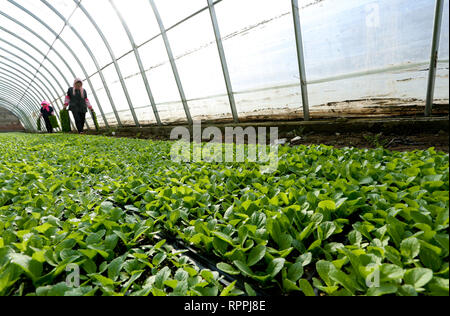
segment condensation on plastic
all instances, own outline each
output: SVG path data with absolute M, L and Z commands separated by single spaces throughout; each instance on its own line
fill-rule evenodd
M 424 100 L 426 95 L 427 71 L 430 56 L 434 11 L 434 5 L 432 1 L 391 0 L 387 1 L 356 0 L 339 2 L 335 1 L 323 1 L 315 6 L 311 6 L 302 10 L 306 67 L 309 81 L 327 81 L 326 78 L 334 78 L 351 73 L 361 74 L 352 78 L 330 81 L 310 86 L 310 106 L 317 106 L 329 103 L 351 100 L 384 99 L 413 99 Z M 401 70 L 383 72 L 378 74 L 364 75 L 365 73 L 400 65 L 411 66 Z

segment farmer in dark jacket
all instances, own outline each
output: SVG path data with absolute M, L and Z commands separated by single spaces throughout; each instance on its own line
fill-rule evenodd
M 54 110 L 53 108 L 48 101 L 43 101 L 41 105 L 42 106 L 40 112 L 40 117 L 43 117 L 45 122 L 46 128 L 48 132 L 49 133 L 53 133 L 53 127 L 51 123 L 50 118 L 53 114 L 54 116 Z
M 77 78 L 74 82 L 74 86 L 69 89 L 65 100 L 64 109 L 68 106 L 74 117 L 77 129 L 80 134 L 83 134 L 86 117 L 87 109 L 93 109 L 88 99 L 86 90 L 83 87 L 83 83 L 81 79 Z

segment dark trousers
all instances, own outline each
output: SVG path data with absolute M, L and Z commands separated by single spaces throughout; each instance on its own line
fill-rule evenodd
M 52 125 L 48 116 L 44 116 L 44 119 L 46 127 L 48 133 L 53 133 L 53 129 Z
M 74 111 L 72 112 L 74 117 L 76 126 L 79 133 L 81 133 L 84 131 L 84 127 L 86 119 L 86 113 L 85 113 L 78 111 Z

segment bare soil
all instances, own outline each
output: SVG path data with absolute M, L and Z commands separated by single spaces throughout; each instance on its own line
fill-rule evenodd
M 372 149 L 380 147 L 394 151 L 403 151 L 426 150 L 433 147 L 438 151 L 449 153 L 449 132 L 442 131 L 437 134 L 425 134 L 395 135 L 389 135 L 370 133 L 356 133 L 332 134 L 310 133 L 301 137 L 301 140 L 291 143 L 292 146 L 301 145 L 324 145 L 333 146 L 337 148 L 352 147 L 367 149 Z M 126 138 L 149 139 L 159 141 L 167 140 L 167 137 L 135 132 L 118 132 L 115 136 L 107 135 L 119 138 Z M 288 138 L 288 142 L 294 140 Z
M 372 134 L 368 133 L 362 134 L 323 135 L 312 134 L 302 137 L 302 140 L 296 143 L 298 145 L 300 144 L 305 145 L 322 144 L 332 146 L 339 148 L 348 147 L 367 148 L 371 149 L 381 147 L 394 151 L 403 151 L 426 150 L 433 147 L 438 151 L 449 153 L 449 134 L 442 132 L 438 134 L 426 134 L 402 136 L 394 135 Z
M 260 122 L 254 124 L 260 127 L 270 127 L 275 126 L 279 128 L 279 139 L 286 139 L 286 144 L 297 145 L 317 145 L 322 144 L 337 147 L 376 148 L 381 147 L 395 151 L 403 151 L 426 150 L 433 147 L 438 151 L 449 153 L 449 138 L 448 115 L 430 118 L 406 117 L 391 118 L 387 117 L 379 119 L 371 118 L 358 118 L 354 119 L 342 118 L 331 120 L 316 120 L 308 122 L 298 121 L 286 121 Z M 107 136 L 159 140 L 169 140 L 173 125 L 166 126 L 125 127 L 94 132 L 90 131 L 87 133 Z M 245 128 L 252 127 L 251 123 L 236 123 L 212 125 L 220 128 L 224 136 L 226 126 Z M 208 124 L 202 124 L 202 128 L 206 128 Z

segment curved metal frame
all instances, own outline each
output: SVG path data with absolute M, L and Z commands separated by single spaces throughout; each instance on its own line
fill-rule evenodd
M 235 123 L 238 123 L 239 121 L 238 113 L 236 108 L 236 104 L 233 91 L 232 85 L 227 63 L 226 58 L 219 27 L 214 5 L 213 0 L 207 0 L 215 36 L 223 73 L 228 95 L 229 100 L 233 117 Z
M 6 99 L 12 102 L 17 102 L 17 100 L 21 97 L 20 94 L 23 91 L 18 91 L 16 87 L 9 85 L 6 82 L 2 81 L 1 82 L 2 89 L 9 93 L 8 96 L 14 96 L 14 100 L 12 99 Z M 24 102 L 26 102 L 29 106 L 35 103 L 34 101 L 29 99 L 29 96 L 27 96 Z M 32 118 L 33 114 L 31 110 L 25 109 L 21 109 L 24 112 L 27 113 L 30 118 Z M 15 108 L 19 109 L 21 108 L 14 106 Z M 5 97 L 6 96 L 2 97 L 5 98 Z
M 22 111 L 20 112 L 23 113 L 26 118 L 27 116 L 27 121 L 30 128 L 37 131 L 36 124 L 31 123 L 30 117 L 31 119 L 32 115 L 31 117 L 30 114 L 14 106 L 13 102 L 14 102 L 18 101 L 15 99 L 1 98 L 0 97 L 0 102 L 3 99 L 3 100 L 7 100 L 11 105 L 11 109 L 12 108 Z
M 73 77 L 75 78 L 76 76 L 75 72 L 73 70 L 67 62 L 61 55 L 58 50 L 53 47 L 53 44 L 48 43 L 43 37 L 38 34 L 33 30 L 19 21 L 5 13 L 1 11 L 0 10 L 0 14 L 7 18 L 13 22 L 19 25 L 26 30 L 32 34 L 49 47 L 49 52 L 52 51 L 54 52 L 67 68 Z M 44 60 L 38 65 L 42 66 L 45 60 L 47 60 L 52 63 L 53 66 L 59 71 L 62 78 L 65 82 L 66 82 L 67 86 L 71 86 L 66 77 L 62 73 L 56 65 L 48 58 L 48 52 L 47 54 L 43 54 L 44 56 Z M 87 122 L 86 121 L 86 126 L 90 131 L 90 128 Z M 36 73 L 35 76 L 37 75 Z
M 41 55 L 45 56 L 43 52 L 42 52 L 32 44 L 26 40 L 7 30 L 0 26 L 0 30 L 2 30 L 14 36 L 21 41 L 32 48 Z M 56 78 L 51 71 L 42 64 L 40 67 L 47 71 L 50 76 L 60 88 L 63 96 L 67 93 L 60 83 Z M 63 105 L 63 103 L 57 91 L 59 91 L 55 87 L 46 77 L 43 73 L 39 71 L 42 76 L 50 85 L 55 92 L 56 98 L 52 101 L 59 100 Z M 4 42 L 25 54 L 38 63 L 40 63 L 36 59 L 22 49 L 7 41 L 0 38 L 0 41 Z M 29 65 L 34 69 L 36 68 L 23 59 L 19 57 L 19 59 Z M 60 71 L 49 58 L 48 60 L 57 70 L 62 75 Z M 9 50 L 4 50 L 8 53 L 14 55 Z M 72 127 L 75 126 L 71 120 Z M 44 84 L 44 86 L 49 90 Z
M 24 114 L 28 121 L 30 122 L 32 122 L 28 119 L 32 117 L 30 114 L 29 110 L 21 108 L 15 107 L 14 102 L 16 101 L 10 98 L 9 99 L 9 95 L 5 96 L 0 96 L 0 101 L 8 102 L 8 104 L 10 104 L 12 108 Z
M 73 70 L 64 58 L 60 55 L 58 51 L 52 47 L 52 44 L 48 43 L 43 37 L 38 34 L 33 30 L 19 21 L 5 13 L 0 11 L 0 14 L 17 24 L 32 34 L 49 47 L 49 49 L 54 51 L 55 53 L 67 68 L 74 78 L 76 76 Z M 71 86 L 66 77 L 56 65 L 47 58 L 47 54 L 45 54 L 39 51 L 44 58 L 43 62 L 39 62 L 40 68 L 45 60 L 49 60 L 58 72 L 63 80 L 65 81 L 67 86 Z M 14 34 L 15 37 L 19 38 L 24 41 L 29 42 L 14 33 L 10 31 L 5 28 L 0 28 L 12 35 Z
M 26 95 L 25 97 L 28 103 L 27 111 L 31 116 L 33 113 L 33 111 L 37 111 L 39 108 L 35 105 L 39 103 L 39 99 L 34 96 L 30 95 Z M 24 90 L 15 85 L 8 81 L 1 80 L 2 85 L 5 85 L 3 86 L 9 88 L 12 90 L 16 93 L 23 93 Z M 20 94 L 18 99 L 20 99 L 21 95 Z
M 40 0 L 44 4 L 60 18 L 72 31 L 75 35 L 81 42 L 90 56 L 96 68 L 101 80 L 113 111 L 119 127 L 123 126 L 119 116 L 115 106 L 115 102 L 113 100 L 111 93 L 104 77 L 102 69 L 101 69 L 95 56 L 90 48 L 78 32 L 60 12 L 49 3 L 45 0 Z M 89 76 L 86 78 L 90 78 Z
M 3 96 L 3 98 L 6 98 L 8 96 L 13 97 L 12 99 L 10 98 L 6 100 L 8 100 L 12 103 L 13 102 L 17 102 L 18 98 L 20 98 L 20 95 L 18 95 L 19 91 L 16 90 L 16 89 L 6 85 L 3 85 L 4 81 L 2 81 L 2 89 L 4 89 L 9 94 L 7 96 Z M 14 107 L 18 109 L 19 109 L 30 117 L 32 117 L 32 113 L 30 110 L 22 108 L 22 109 L 15 106 Z M 29 102 L 27 98 L 26 100 L 27 104 Z
M 41 94 L 38 88 L 34 87 L 34 85 L 29 86 L 32 87 L 35 92 L 37 91 L 41 98 L 41 100 L 51 100 L 47 94 L 43 89 Z M 21 75 L 30 80 L 31 77 L 30 77 L 24 73 L 20 70 L 8 64 L 1 62 L 4 65 L 12 69 L 16 72 L 20 73 Z M 33 74 L 28 69 L 17 63 L 3 56 L 0 56 L 4 59 L 5 59 L 31 74 Z M 23 80 L 22 78 L 16 75 L 16 73 L 11 73 L 15 75 L 18 79 L 19 78 Z M 42 82 L 39 78 L 36 79 L 44 86 Z M 6 71 L 8 70 L 0 67 L 0 68 Z M 24 62 L 28 64 L 25 60 Z M 49 91 L 47 87 L 45 88 Z M 31 64 L 30 67 L 32 67 Z
M 42 51 L 37 48 L 32 44 L 26 40 L 14 33 L 5 28 L 0 25 L 0 30 L 1 30 L 15 37 L 24 43 L 32 48 L 41 55 L 45 57 L 45 55 Z M 47 59 L 56 70 L 63 79 L 65 77 L 64 76 L 60 70 L 53 62 L 51 59 Z M 60 83 L 51 72 L 49 72 L 52 76 L 53 79 L 58 85 L 61 88 L 63 96 L 67 92 L 63 89 Z M 8 42 L 3 40 L 5 42 L 10 43 Z M 12 45 L 13 47 L 13 44 L 9 44 Z M 43 65 L 40 66 L 44 67 Z
M 430 117 L 432 113 L 434 101 L 434 96 L 436 77 L 438 59 L 441 33 L 443 13 L 444 4 L 444 0 L 436 0 L 434 20 L 432 45 L 430 61 L 430 66 L 428 76 L 425 116 Z
M 16 104 L 0 95 L 0 106 L 10 108 L 21 116 L 23 125 L 33 129 L 34 125 L 28 116 L 32 114 L 34 110 L 39 108 L 38 103 L 45 97 L 59 108 L 59 104 L 62 100 L 58 91 L 63 91 L 63 97 L 67 91 L 61 86 L 61 82 L 71 85 L 61 70 L 66 71 L 66 67 L 70 74 L 75 77 L 75 73 L 68 63 L 54 46 L 59 39 L 80 67 L 91 89 L 102 116 L 105 126 L 109 126 L 107 119 L 99 100 L 89 75 L 78 57 L 72 49 L 60 36 L 67 25 L 80 41 L 92 59 L 99 75 L 119 126 L 123 126 L 118 113 L 129 110 L 117 111 L 108 85 L 103 74 L 104 67 L 100 68 L 93 52 L 77 31 L 69 22 L 70 18 L 66 18 L 46 0 L 40 0 L 65 23 L 63 28 L 59 34 L 41 19 L 14 0 L 7 0 L 11 4 L 20 9 L 50 31 L 55 37 L 54 42 L 50 43 L 28 26 L 0 10 L 0 15 L 20 26 L 44 43 L 50 48 L 46 54 L 22 37 L 0 25 L 0 29 L 20 40 L 43 56 L 43 60 L 39 61 L 23 49 L 1 38 L 0 40 L 23 53 L 38 64 L 37 68 L 21 57 L 12 52 L 16 51 L 0 47 L 4 51 L 30 67 L 29 69 L 5 56 L 0 56 L 0 64 L 4 64 L 8 69 L 0 67 L 0 85 L 13 96 L 18 99 Z M 72 14 L 77 10 L 81 10 L 101 38 L 113 61 L 106 66 L 114 65 L 136 126 L 140 125 L 118 62 L 123 57 L 130 53 L 134 53 L 138 64 L 157 123 L 162 124 L 149 82 L 142 61 L 138 48 L 160 35 L 162 36 L 188 122 L 192 125 L 192 119 L 189 106 L 168 37 L 167 31 L 182 23 L 198 13 L 209 9 L 225 82 L 232 112 L 235 123 L 239 120 L 231 81 L 214 6 L 220 1 L 207 0 L 207 6 L 198 12 L 179 21 L 169 28 L 165 28 L 159 12 L 154 0 L 148 0 L 160 29 L 161 33 L 141 45 L 137 46 L 125 20 L 115 5 L 113 0 L 108 1 L 115 11 L 131 43 L 132 49 L 124 55 L 116 58 L 110 44 L 100 28 L 87 10 L 81 4 L 82 0 L 73 0 L 76 4 Z M 297 54 L 302 94 L 302 100 L 305 120 L 310 120 L 309 113 L 308 94 L 301 29 L 298 0 L 291 0 L 292 12 L 297 49 Z M 428 81 L 426 115 L 431 115 L 436 74 L 436 66 L 442 15 L 442 0 L 436 0 L 436 5 L 432 51 Z M 60 69 L 48 56 L 53 51 L 56 55 L 56 60 L 61 60 L 63 65 Z M 51 65 L 52 72 L 43 64 L 47 60 Z M 56 78 L 52 67 L 61 76 L 62 81 Z M 9 73 L 9 67 L 15 71 Z M 4 63 L 2 58 L 9 62 Z M 53 79 L 50 81 L 48 75 Z M 86 127 L 90 129 L 87 122 Z
M 27 121 L 30 128 L 30 129 L 34 130 L 38 130 L 37 129 L 34 124 L 31 123 L 30 118 L 33 116 L 29 115 L 31 114 L 26 112 L 22 109 L 18 108 L 14 106 L 13 102 L 16 102 L 17 100 L 10 99 L 2 97 L 0 97 L 0 101 L 3 100 L 5 100 L 9 102 L 10 105 L 11 103 L 11 108 L 13 108 L 23 113 L 24 117 L 27 117 Z
M 5 74 L 2 72 L 0 72 L 0 79 L 2 79 L 2 82 L 7 82 L 16 87 L 23 90 L 24 92 L 26 89 L 26 83 L 25 85 L 19 82 L 13 77 L 7 74 Z M 35 91 L 31 91 L 30 93 L 31 93 L 30 97 L 32 97 L 36 100 L 43 100 L 43 98 L 38 95 Z M 35 111 L 36 110 L 37 112 L 39 109 L 39 107 L 37 105 L 40 103 L 32 103 L 36 105 Z
M 33 45 L 19 36 L 10 32 L 10 31 L 5 29 L 0 26 L 0 29 L 11 34 L 23 42 L 31 47 L 43 56 L 43 53 Z M 50 75 L 56 83 L 61 88 L 59 89 L 64 90 L 58 80 L 54 77 L 53 73 L 48 70 L 44 65 L 41 65 L 41 68 L 45 69 Z M 23 50 L 19 48 L 13 44 L 0 38 L 0 40 L 8 44 L 29 56 L 36 61 L 36 59 Z M 37 69 L 25 60 L 10 52 L 11 51 L 4 50 L 9 54 L 14 56 L 28 65 L 32 68 L 36 70 Z M 56 95 L 58 96 L 57 89 L 53 85 L 46 77 L 43 73 L 39 71 L 42 76 L 49 84 L 54 90 Z M 29 70 L 25 68 L 21 65 L 9 59 L 9 61 L 22 68 L 29 72 Z M 40 81 L 43 85 L 50 93 L 51 96 L 52 94 L 47 86 Z M 51 64 L 58 70 L 59 70 L 53 63 L 50 59 L 48 59 Z M 59 100 L 62 104 L 61 98 L 57 97 L 52 101 Z M 71 119 L 72 128 L 74 125 Z M 58 108 L 59 109 L 58 103 L 55 103 Z M 30 72 L 32 76 L 35 74 Z M 8 66 L 10 65 L 5 64 Z
M 149 99 L 158 125 L 162 125 L 160 117 L 157 108 L 153 94 L 143 65 L 142 60 L 133 36 L 127 24 L 122 15 L 115 5 L 113 0 L 109 0 L 110 3 L 117 15 L 120 20 L 123 27 L 129 39 L 134 52 L 141 75 L 144 82 Z
M 7 60 L 20 68 L 33 75 L 33 73 L 28 69 L 19 64 L 12 60 L 4 56 L 0 56 L 1 57 Z M 43 91 L 46 96 L 46 99 L 52 102 L 57 108 L 59 112 L 61 110 L 57 102 L 55 101 L 59 100 L 62 102 L 58 96 L 56 99 L 52 100 L 48 96 L 45 92 L 46 91 Z M 37 70 L 36 68 L 25 60 L 14 54 L 9 51 L 5 51 L 8 53 L 12 55 L 27 64 L 31 68 L 35 70 Z M 53 95 L 48 87 L 36 76 L 36 78 L 52 97 L 53 99 Z M 8 64 L 2 62 L 2 64 L 11 68 L 15 71 L 18 72 L 22 73 L 23 75 L 29 79 L 29 77 L 25 75 L 21 71 L 14 67 Z M 55 91 L 56 93 L 56 90 L 53 86 L 43 74 L 41 73 L 43 77 L 52 87 Z M 72 127 L 74 128 L 74 124 L 71 120 Z M 0 49 L 2 49 L 1 46 Z
M 169 27 L 166 28 L 166 32 L 170 31 L 184 22 L 185 22 L 203 12 L 209 8 L 208 6 L 204 6 L 206 7 L 202 8 L 188 16 L 180 20 L 174 24 Z M 135 47 L 138 49 L 142 47 L 160 36 L 161 36 L 161 33 L 158 33 L 158 34 L 143 42 Z M 117 59 L 117 61 L 121 60 L 121 59 L 130 54 L 134 51 L 133 50 L 132 48 L 131 50 L 124 53 L 120 56 Z M 216 0 L 212 3 L 215 5 L 223 1 L 224 0 Z M 105 68 L 113 64 L 113 62 L 109 62 L 111 63 L 107 63 L 104 67 Z M 95 73 L 90 76 L 97 74 L 96 73 L 96 71 Z
M 29 131 L 30 130 L 28 124 L 29 124 L 28 122 L 24 122 L 23 114 L 21 114 L 15 111 L 11 108 L 11 105 L 9 105 L 5 102 L 2 102 L 0 99 L 0 108 L 2 108 L 6 110 L 17 118 L 22 126 L 24 127 L 25 131 Z
M 18 97 L 19 100 L 21 96 L 21 93 L 23 93 L 24 89 L 22 89 L 13 84 L 8 81 L 0 80 L 1 85 L 2 83 L 3 89 L 10 88 L 8 89 L 16 93 L 15 96 L 19 96 Z M 34 106 L 35 106 L 35 110 L 36 112 L 39 108 L 35 105 L 39 103 L 38 99 L 34 96 L 28 94 L 24 96 L 24 101 L 25 99 L 30 107 L 30 108 L 27 108 L 27 110 L 31 116 L 33 113 L 33 109 L 29 109 Z
M 1 85 L 3 90 L 7 91 L 9 93 L 8 96 L 13 96 L 18 99 L 9 99 L 4 97 L 0 97 L 0 102 L 3 100 L 9 102 L 10 105 L 11 103 L 11 107 L 19 111 L 24 114 L 28 123 L 29 127 L 30 130 L 37 131 L 37 127 L 36 124 L 32 123 L 33 122 L 29 120 L 33 118 L 33 112 L 27 109 L 22 109 L 18 107 L 17 107 L 13 104 L 19 99 L 21 95 L 19 94 L 23 92 L 24 91 L 19 91 L 17 90 L 13 87 L 5 85 L 5 81 L 0 81 L 0 85 Z M 28 96 L 24 99 L 24 103 L 25 103 L 29 105 L 28 101 L 29 102 Z
M 17 106 L 15 107 L 22 108 L 23 108 L 31 113 L 33 111 L 37 110 L 36 106 L 36 102 L 33 102 L 33 106 L 31 107 L 29 107 L 29 104 L 28 104 L 21 106 Z M 0 58 L 0 66 L 1 65 L 9 66 L 9 65 L 2 62 Z M 9 70 L 2 67 L 0 69 L 7 71 Z M 13 69 L 15 68 L 11 67 L 9 67 Z M 1 59 L 2 56 L 0 56 Z M 26 90 L 25 88 L 24 91 Z M 11 83 L 10 81 L 9 83 Z
M 104 122 L 106 127 L 110 127 L 109 126 L 97 95 L 89 77 L 83 65 L 78 57 L 67 43 L 63 40 L 61 36 L 57 33 L 47 24 L 38 17 L 28 10 L 19 4 L 12 0 L 7 0 L 12 4 L 22 10 L 26 13 L 32 17 L 51 32 L 55 36 L 56 40 L 60 40 L 62 44 L 66 47 L 78 64 L 87 80 L 94 97 L 101 113 Z
M 173 54 L 169 40 L 163 22 L 156 5 L 153 0 L 149 0 L 151 6 L 158 23 L 168 56 L 179 92 L 180 96 L 186 115 L 189 125 L 192 125 L 193 123 L 192 117 L 190 111 L 185 94 L 181 81 L 176 63 Z
M 308 91 L 306 73 L 304 58 L 303 41 L 302 37 L 301 24 L 299 10 L 298 0 L 292 0 L 292 12 L 293 16 L 295 33 L 296 41 L 297 53 L 299 72 L 301 89 L 302 93 L 302 99 L 304 118 L 305 122 L 310 120 L 309 102 Z
M 40 84 L 50 93 L 51 97 L 42 89 L 42 93 L 46 96 L 41 100 L 44 100 L 55 101 L 56 99 L 53 100 L 54 97 L 51 92 L 49 88 L 39 79 L 41 78 L 36 77 Z M 28 69 L 19 64 L 12 60 L 4 56 L 1 56 L 2 58 L 19 67 L 32 75 L 34 74 Z M 23 76 L 29 80 L 31 80 L 31 77 L 29 77 L 21 71 L 18 69 L 8 64 L 4 63 L 2 63 L 2 64 L 11 68 L 15 71 L 20 73 Z M 17 58 L 25 63 L 32 69 L 36 70 L 36 68 L 25 60 L 22 59 L 18 56 L 9 51 L 6 53 L 10 54 L 16 58 Z M 34 85 L 29 86 L 34 88 Z M 2 48 L 0 47 L 0 49 L 4 49 Z M 45 76 L 44 79 L 46 79 Z
M 34 130 L 31 125 L 31 123 L 28 118 L 28 116 L 19 109 L 14 107 L 13 104 L 8 101 L 7 100 L 0 97 L 0 107 L 1 107 L 8 110 L 14 114 L 20 120 L 22 125 L 24 126 L 25 130 L 32 131 Z
M 131 112 L 134 120 L 137 127 L 141 127 L 132 104 L 130 96 L 122 75 L 121 71 L 114 53 L 108 41 L 103 33 L 95 21 L 92 17 L 83 6 L 80 0 L 79 8 L 84 14 L 88 19 L 94 27 L 102 39 L 113 61 L 115 69 L 119 78 L 121 84 Z M 72 0 L 76 2 L 78 0 Z
M 17 65 L 18 66 L 20 67 L 21 65 L 13 61 L 7 57 L 2 55 L 0 55 L 0 65 L 4 65 L 3 66 L 13 69 L 11 70 L 15 71 L 10 73 L 16 75 L 16 73 L 13 73 L 16 72 L 17 72 L 21 74 L 26 78 L 28 79 L 31 78 L 24 74 L 24 73 L 13 66 L 11 64 Z M 6 71 L 11 71 L 8 69 L 6 69 L 2 67 L 0 68 Z M 22 66 L 21 68 L 25 70 L 26 70 L 26 68 Z M 10 62 L 9 63 L 7 63 L 3 61 L 3 60 Z M 0 48 L 1 50 L 1 46 Z
M 26 81 L 25 81 L 20 77 L 16 75 L 17 76 L 12 76 L 11 73 L 5 73 L 1 71 L 0 72 L 0 78 L 2 78 L 6 80 L 12 80 L 15 84 L 20 85 L 21 88 L 26 87 Z M 38 99 L 43 100 L 48 100 L 48 98 L 47 98 L 41 94 L 41 92 L 34 87 L 33 88 L 31 91 Z M 0 70 L 7 70 L 1 67 L 0 67 Z M 60 121 L 59 117 L 57 116 L 56 116 L 58 121 Z M 24 75 L 23 72 L 22 75 Z

